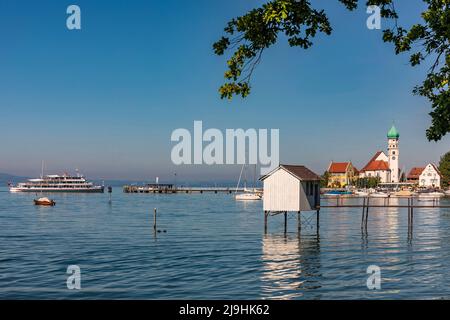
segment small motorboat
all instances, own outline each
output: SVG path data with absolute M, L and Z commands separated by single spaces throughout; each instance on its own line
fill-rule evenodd
M 34 199 L 34 203 L 35 205 L 48 206 L 53 206 L 57 203 L 55 201 L 46 197 L 42 197 L 38 199 Z
M 375 192 L 370 194 L 370 197 L 377 198 L 386 198 L 390 197 L 390 194 L 385 192 Z
M 238 200 L 248 200 L 252 201 L 257 200 L 261 200 L 262 198 L 261 194 L 260 194 L 253 192 L 248 192 L 244 193 L 236 194 L 235 199 Z
M 393 195 L 396 197 L 412 197 L 418 194 L 416 194 L 416 193 L 409 190 L 402 190 L 395 192 Z
M 323 196 L 328 197 L 335 197 L 344 196 L 348 196 L 354 194 L 350 191 L 332 190 L 329 191 L 323 194 Z
M 439 202 L 440 200 L 440 198 L 424 197 L 419 197 L 418 196 L 417 201 L 422 202 L 433 202 L 431 203 Z
M 419 197 L 428 198 L 439 198 L 445 196 L 446 194 L 442 192 L 434 191 L 432 192 L 425 192 L 419 193 Z
M 443 193 L 447 196 L 450 196 L 450 190 L 447 190 Z
M 355 191 L 355 195 L 361 197 L 366 197 L 370 195 L 369 191 L 360 190 L 356 190 L 358 191 Z

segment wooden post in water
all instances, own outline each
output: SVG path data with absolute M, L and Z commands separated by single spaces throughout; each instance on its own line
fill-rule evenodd
M 411 218 L 411 198 L 408 198 L 408 231 L 409 233 Z
M 154 219 L 153 228 L 155 233 L 156 233 L 156 229 L 157 227 L 156 223 L 157 219 L 157 210 L 158 209 L 154 208 Z
M 364 196 L 363 201 L 362 213 L 361 224 L 361 228 L 363 227 L 365 215 L 365 213 L 366 199 Z
M 112 202 L 112 187 L 110 186 L 108 186 L 107 190 L 108 188 L 109 200 L 110 205 Z
M 370 203 L 370 199 L 368 196 L 367 201 L 366 211 L 365 224 L 365 229 L 367 232 L 368 216 Z
M 284 214 L 284 233 L 287 233 L 287 211 L 285 211 Z
M 298 230 L 300 233 L 301 229 L 301 211 L 298 211 Z

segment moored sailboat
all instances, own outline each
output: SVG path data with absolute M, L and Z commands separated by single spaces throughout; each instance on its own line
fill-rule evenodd
M 262 198 L 262 192 L 257 191 L 255 187 L 256 171 L 256 166 L 255 164 L 254 181 L 254 186 L 253 190 L 251 190 L 247 189 L 246 184 L 246 179 L 244 182 L 244 192 L 242 193 L 238 193 L 238 190 L 239 186 L 245 166 L 245 164 L 244 164 L 241 169 L 241 170 L 237 186 L 236 187 L 236 192 L 235 199 L 239 201 L 252 201 L 261 200 Z

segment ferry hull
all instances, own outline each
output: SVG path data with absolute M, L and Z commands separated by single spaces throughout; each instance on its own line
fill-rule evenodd
M 23 188 L 11 187 L 10 190 L 11 193 L 37 193 L 41 192 L 48 193 L 104 193 L 104 189 L 103 187 L 99 188 L 79 189 L 61 189 L 41 188 L 43 189 L 35 188 Z

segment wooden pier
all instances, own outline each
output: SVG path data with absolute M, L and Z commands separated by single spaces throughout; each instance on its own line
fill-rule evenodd
M 368 220 L 369 216 L 369 208 L 404 208 L 408 209 L 408 232 L 412 232 L 413 223 L 414 219 L 414 210 L 424 208 L 446 208 L 450 209 L 450 205 L 440 205 L 440 198 L 431 198 L 426 202 L 432 202 L 432 204 L 428 204 L 416 205 L 414 201 L 418 198 L 410 197 L 406 198 L 407 200 L 407 204 L 390 204 L 389 198 L 383 198 L 383 204 L 371 204 L 370 202 L 371 198 L 366 196 L 363 200 L 363 204 L 344 204 L 342 201 L 338 200 L 336 204 L 328 205 L 322 205 L 317 209 L 326 208 L 362 208 L 361 227 L 367 233 Z M 379 197 L 374 199 L 380 199 Z
M 159 194 L 192 194 L 215 193 L 215 194 L 222 193 L 231 194 L 235 192 L 243 192 L 246 190 L 243 188 L 219 187 L 176 187 L 172 185 L 155 185 L 143 186 L 127 185 L 123 187 L 123 193 L 136 193 Z
M 361 229 L 364 234 L 367 234 L 369 215 L 369 208 L 402 208 L 407 209 L 408 217 L 408 236 L 412 237 L 414 217 L 415 209 L 438 208 L 443 208 L 450 209 L 450 205 L 440 205 L 440 198 L 432 198 L 428 199 L 426 204 L 417 205 L 416 202 L 418 198 L 410 197 L 404 198 L 402 199 L 407 200 L 407 204 L 391 204 L 388 198 L 375 198 L 365 197 L 362 204 L 344 204 L 343 198 L 336 199 L 336 204 L 322 205 L 318 205 L 316 208 L 316 231 L 319 232 L 320 224 L 320 219 L 319 217 L 321 209 L 336 208 L 358 208 L 362 209 L 361 218 Z M 273 212 L 264 211 L 264 230 L 267 234 L 267 219 L 270 215 L 274 216 L 275 215 L 284 214 L 284 232 L 287 233 L 287 211 Z M 298 230 L 301 231 L 302 219 L 301 221 L 302 211 L 297 211 L 298 219 Z M 378 203 L 372 204 L 370 200 L 379 202 L 379 200 L 383 200 L 382 203 Z

